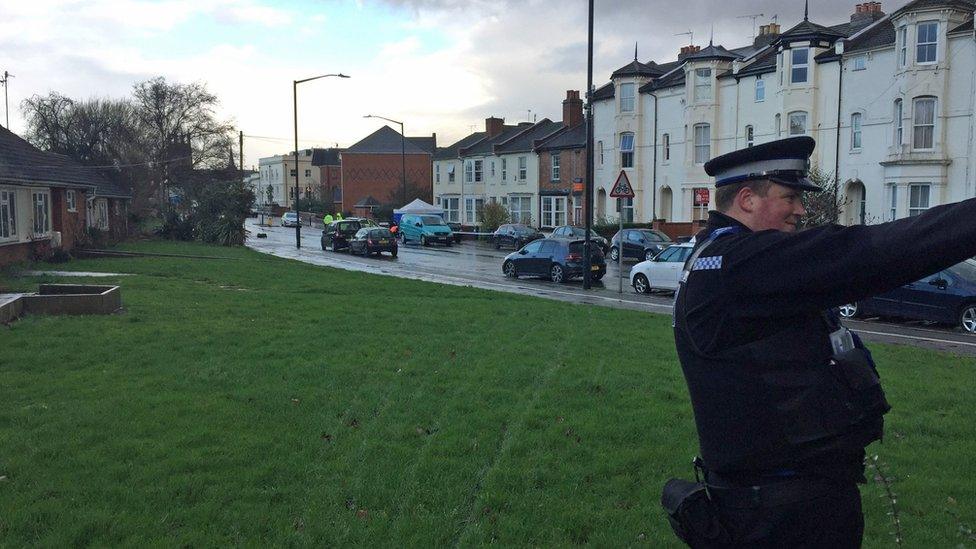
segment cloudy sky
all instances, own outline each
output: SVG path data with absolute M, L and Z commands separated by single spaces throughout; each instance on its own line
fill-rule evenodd
M 159 75 L 180 82 L 202 81 L 221 98 L 220 114 L 245 132 L 245 165 L 256 164 L 258 158 L 290 150 L 292 127 L 292 81 L 325 73 L 345 72 L 351 79 L 328 78 L 299 85 L 299 146 L 349 146 L 380 126 L 383 121 L 362 119 L 371 113 L 405 121 L 408 136 L 436 133 L 442 147 L 482 127 L 485 116 L 500 116 L 513 123 L 531 117 L 560 119 L 565 90 L 586 88 L 586 0 L 0 0 L 0 71 L 10 71 L 10 126 L 18 134 L 25 128 L 18 104 L 28 96 L 56 91 L 74 98 L 127 96 L 134 83 Z M 612 71 L 632 59 L 636 41 L 640 60 L 671 61 L 690 37 L 674 35 L 692 30 L 695 44 L 706 45 L 713 28 L 715 43 L 735 48 L 749 43 L 753 30 L 752 19 L 743 16 L 759 14 L 758 25 L 774 17 L 787 29 L 802 18 L 804 0 L 596 0 L 594 84 L 604 84 Z M 858 0 L 810 0 L 810 19 L 823 25 L 847 21 Z M 907 1 L 884 0 L 883 9 L 889 13 Z

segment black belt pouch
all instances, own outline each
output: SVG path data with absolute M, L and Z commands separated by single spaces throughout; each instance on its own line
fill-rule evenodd
M 680 479 L 669 479 L 665 485 L 662 493 L 661 504 L 667 513 L 669 522 L 676 535 L 691 547 L 710 547 L 728 544 L 731 540 L 730 534 L 720 519 L 715 505 L 709 498 L 704 484 Z

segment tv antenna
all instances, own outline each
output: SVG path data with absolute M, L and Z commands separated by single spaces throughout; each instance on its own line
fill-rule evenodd
M 694 31 L 690 30 L 689 31 L 675 34 L 674 36 L 689 35 L 689 45 L 694 45 L 693 36 L 693 32 Z
M 761 17 L 765 17 L 763 13 L 757 14 L 751 14 L 747 15 L 737 16 L 737 18 L 747 18 L 751 19 L 752 25 L 752 39 L 755 39 L 756 35 L 756 20 Z
M 0 82 L 4 87 L 5 107 L 6 123 L 5 128 L 9 130 L 9 104 L 8 97 L 9 79 L 15 76 L 11 74 L 5 70 L 3 73 L 3 77 Z

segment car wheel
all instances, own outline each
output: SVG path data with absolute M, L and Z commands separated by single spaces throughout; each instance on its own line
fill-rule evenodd
M 446 242 L 446 246 L 448 247 L 452 247 L 453 243 L 451 240 L 449 240 Z
M 503 265 L 503 272 L 507 278 L 518 278 L 517 268 L 514 262 L 508 259 Z
M 964 306 L 960 314 L 960 319 L 959 323 L 961 328 L 968 333 L 976 333 L 976 304 L 969 304 Z
M 649 282 L 646 276 L 642 274 L 638 273 L 635 277 L 633 285 L 636 292 L 640 294 L 645 294 L 650 293 L 650 289 Z
M 650 261 L 656 254 L 657 253 L 653 250 L 650 249 L 645 251 L 645 253 L 644 257 L 645 261 Z
M 841 317 L 846 319 L 855 318 L 858 314 L 858 307 L 857 303 L 849 303 L 839 307 L 839 313 Z
M 561 283 L 566 281 L 565 273 L 562 266 L 558 264 L 553 264 L 550 270 L 550 280 L 557 283 Z
M 619 248 L 617 247 L 612 247 L 610 250 L 610 257 L 611 261 L 616 262 L 619 260 Z

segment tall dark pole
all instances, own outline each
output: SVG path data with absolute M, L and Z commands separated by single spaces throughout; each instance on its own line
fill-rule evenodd
M 297 99 L 297 84 L 328 77 L 351 78 L 341 73 L 336 74 L 326 74 L 300 80 L 293 80 L 294 127 L 294 139 L 295 179 L 295 187 L 294 200 L 295 210 L 298 221 L 296 228 L 296 247 L 301 249 L 301 224 L 299 206 L 299 174 L 298 158 Z
M 402 208 L 405 204 L 406 206 L 407 194 L 405 164 L 405 140 L 404 125 L 401 121 L 400 125 L 401 129 L 401 173 L 402 195 Z
M 9 103 L 8 98 L 9 78 L 15 76 L 10 74 L 5 70 L 3 74 L 3 78 L 0 81 L 4 86 L 5 106 L 6 124 L 5 128 L 9 130 L 10 127 L 9 122 Z
M 296 248 L 301 249 L 301 225 L 298 196 L 299 197 L 298 158 L 297 101 L 297 89 L 298 81 L 293 81 L 294 126 L 294 139 L 295 181 L 294 204 L 297 219 L 296 228 Z
M 585 242 L 584 247 L 585 263 L 583 287 L 587 289 L 591 289 L 591 240 L 590 235 L 592 228 L 593 206 L 592 202 L 594 185 L 593 184 L 594 171 L 593 122 L 592 102 L 593 78 L 593 35 L 594 23 L 593 19 L 594 7 L 594 0 L 588 0 L 588 49 L 587 72 L 587 89 L 586 93 L 587 103 L 586 120 L 587 130 L 586 153 L 586 170 L 584 190 Z

